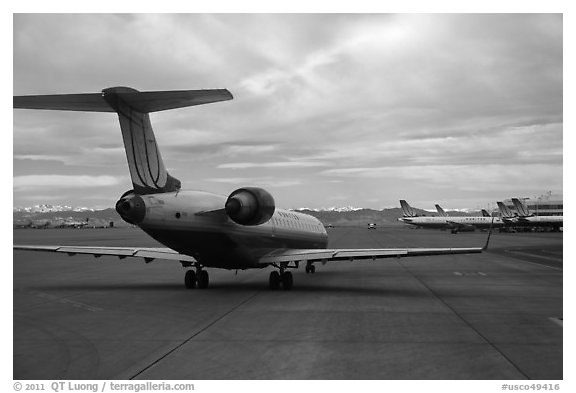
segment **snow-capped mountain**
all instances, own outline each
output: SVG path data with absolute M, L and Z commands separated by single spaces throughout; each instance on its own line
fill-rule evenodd
M 17 207 L 13 208 L 13 212 L 41 213 L 56 212 L 61 212 L 72 211 L 77 212 L 94 211 L 94 209 L 86 207 L 77 207 L 56 205 L 46 204 L 42 204 L 29 207 Z
M 325 207 L 317 209 L 318 208 L 309 208 L 305 207 L 296 209 L 292 209 L 295 210 L 301 211 L 305 210 L 317 212 L 349 212 L 362 210 L 365 208 L 359 208 L 351 206 L 346 206 L 344 207 Z

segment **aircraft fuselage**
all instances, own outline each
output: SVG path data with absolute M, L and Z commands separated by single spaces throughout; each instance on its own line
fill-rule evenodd
M 258 225 L 240 225 L 231 220 L 223 209 L 227 197 L 202 191 L 179 191 L 175 192 L 143 195 L 137 195 L 140 212 L 137 217 L 138 222 L 133 222 L 152 237 L 164 245 L 183 254 L 192 256 L 204 266 L 231 269 L 259 268 L 266 266 L 258 263 L 259 258 L 275 250 L 282 249 L 323 249 L 327 247 L 328 237 L 325 229 L 320 221 L 309 215 L 277 208 L 272 217 L 265 223 Z
M 430 228 L 450 228 L 458 226 L 469 226 L 479 228 L 490 228 L 491 226 L 495 227 L 505 225 L 499 217 L 470 216 L 452 217 L 427 217 L 423 216 L 421 217 L 405 217 L 398 219 L 408 224 Z

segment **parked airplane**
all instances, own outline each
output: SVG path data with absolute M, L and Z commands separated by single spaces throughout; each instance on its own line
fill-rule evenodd
M 460 231 L 470 231 L 478 228 L 483 229 L 494 227 L 502 226 L 503 222 L 498 217 L 470 216 L 463 216 L 459 217 L 453 216 L 448 216 L 440 206 L 436 205 L 437 209 L 440 214 L 444 214 L 443 216 L 429 217 L 425 216 L 419 217 L 413 216 L 400 218 L 399 220 L 409 224 L 425 228 L 431 228 L 450 229 L 452 233 L 456 233 Z M 403 210 L 413 210 L 409 204 L 404 200 L 400 202 L 403 206 Z
M 512 198 L 512 201 L 518 212 L 518 216 L 516 222 L 516 224 L 523 226 L 546 227 L 551 227 L 557 229 L 563 226 L 563 216 L 537 216 L 532 212 L 528 208 L 524 203 L 517 198 Z
M 14 96 L 14 108 L 106 112 L 114 112 L 118 115 L 133 188 L 122 195 L 116 204 L 116 210 L 124 220 L 139 227 L 167 248 L 67 246 L 33 246 L 15 245 L 13 249 L 58 252 L 73 254 L 110 255 L 121 258 L 142 257 L 147 263 L 157 259 L 178 260 L 184 267 L 195 267 L 186 271 L 184 282 L 187 288 L 208 288 L 209 278 L 205 268 L 244 269 L 274 267 L 269 277 L 270 289 L 292 289 L 293 278 L 289 268 L 298 268 L 299 263 L 306 263 L 306 273 L 314 273 L 316 262 L 345 261 L 399 257 L 473 253 L 480 253 L 484 248 L 327 249 L 327 231 L 318 219 L 308 215 L 276 208 L 273 196 L 262 188 L 243 187 L 233 191 L 228 197 L 201 191 L 181 191 L 181 182 L 167 172 L 156 143 L 149 117 L 150 112 L 165 110 L 229 100 L 233 98 L 228 90 L 194 90 L 141 92 L 127 87 L 113 87 L 94 94 Z

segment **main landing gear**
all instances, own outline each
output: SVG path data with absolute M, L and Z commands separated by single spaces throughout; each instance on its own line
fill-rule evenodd
M 284 271 L 281 268 L 280 271 L 271 271 L 269 278 L 269 288 L 272 290 L 276 290 L 280 288 L 281 284 L 284 290 L 288 290 L 292 289 L 293 285 L 293 277 L 291 271 Z
M 272 290 L 278 290 L 281 285 L 284 290 L 288 290 L 292 289 L 293 285 L 293 277 L 291 272 L 286 269 L 290 268 L 298 268 L 298 261 L 293 266 L 289 266 L 288 263 L 280 263 L 279 266 L 275 264 L 273 265 L 279 270 L 270 272 L 269 281 L 269 288 Z M 309 272 L 309 267 L 306 265 L 306 271 Z
M 200 289 L 206 289 L 209 284 L 209 276 L 207 271 L 202 269 L 203 268 L 199 265 L 196 266 L 196 271 L 192 270 L 187 270 L 185 276 L 185 288 L 190 289 L 196 288 L 196 285 Z

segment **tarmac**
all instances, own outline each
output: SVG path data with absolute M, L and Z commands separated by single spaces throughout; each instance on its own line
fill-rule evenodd
M 157 261 L 147 264 L 138 260 L 14 251 L 13 302 L 13 379 L 62 379 L 227 380 L 231 379 L 420 380 L 518 380 L 522 379 L 563 380 L 563 233 L 493 233 L 489 250 L 481 254 L 424 257 L 354 262 L 335 262 L 317 266 L 315 274 L 305 274 L 303 266 L 294 272 L 294 288 L 290 291 L 269 291 L 267 282 L 270 270 L 226 271 L 210 269 L 210 287 L 205 290 L 184 288 L 184 270 L 177 262 Z M 471 247 L 484 245 L 486 232 L 452 234 L 448 232 L 395 226 L 370 230 L 363 228 L 329 228 L 330 247 L 355 248 L 438 247 Z M 111 246 L 159 246 L 137 228 L 14 230 L 14 244 L 106 245 Z

